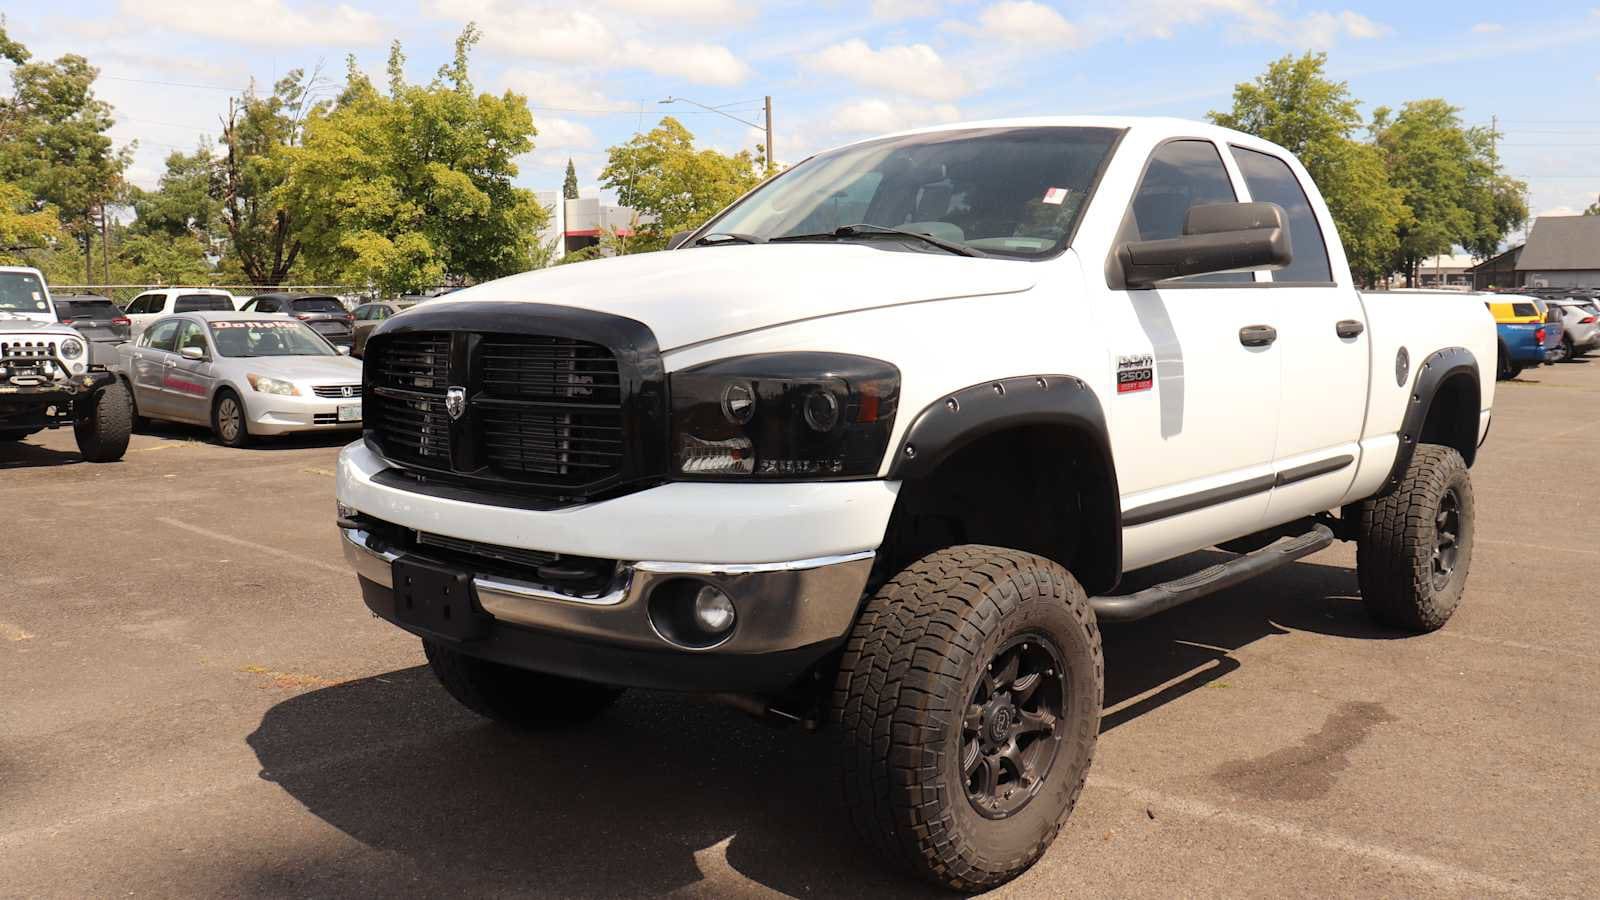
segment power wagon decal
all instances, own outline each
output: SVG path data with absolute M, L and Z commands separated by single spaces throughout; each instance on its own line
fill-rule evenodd
M 1119 355 L 1117 366 L 1117 390 L 1118 394 L 1151 390 L 1153 383 L 1153 357 L 1149 354 Z

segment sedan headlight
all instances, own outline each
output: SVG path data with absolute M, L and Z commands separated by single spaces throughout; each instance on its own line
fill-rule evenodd
M 76 338 L 67 338 L 58 344 L 58 349 L 63 358 L 69 360 L 77 359 L 83 355 L 85 347 L 82 341 Z
M 671 374 L 673 472 L 682 477 L 720 479 L 815 479 L 865 477 L 875 475 L 886 451 L 898 403 L 900 376 L 894 365 L 871 358 L 822 352 L 795 352 L 728 358 Z
M 255 374 L 249 374 L 246 379 L 256 391 L 271 394 L 289 396 L 298 396 L 300 392 L 296 386 L 289 382 Z

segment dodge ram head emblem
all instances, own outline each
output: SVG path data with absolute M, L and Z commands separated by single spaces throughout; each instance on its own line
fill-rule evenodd
M 461 387 L 449 387 L 445 399 L 445 408 L 451 420 L 458 420 L 464 413 L 466 409 L 466 400 L 465 389 Z

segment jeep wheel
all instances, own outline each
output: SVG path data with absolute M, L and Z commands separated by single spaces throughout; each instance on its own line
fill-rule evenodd
M 120 382 L 113 382 L 91 395 L 75 402 L 74 417 L 74 429 L 77 446 L 84 459 L 90 462 L 102 463 L 120 460 L 125 454 L 130 439 L 132 423 L 132 410 L 128 392 Z
M 439 643 L 424 640 L 423 645 L 430 668 L 448 693 L 461 704 L 482 716 L 513 727 L 528 729 L 585 722 L 601 714 L 623 693 L 623 689 L 521 669 L 465 655 Z
M 212 417 L 212 426 L 214 434 L 222 445 L 234 448 L 242 448 L 250 445 L 251 439 L 248 429 L 244 404 L 232 390 L 221 390 L 218 394 L 213 406 Z
M 1099 729 L 1104 680 L 1100 637 L 1084 591 L 1063 567 L 1037 556 L 1002 548 L 968 545 L 940 550 L 914 563 L 881 588 L 867 604 L 846 644 L 833 694 L 831 718 L 836 729 L 845 798 L 853 823 L 865 841 L 879 854 L 946 888 L 969 892 L 1001 885 L 1032 866 L 1053 842 L 1085 783 Z
M 1467 467 L 1456 449 L 1431 444 L 1419 444 L 1400 484 L 1389 494 L 1363 502 L 1357 548 L 1358 578 L 1363 600 L 1370 615 L 1381 624 L 1416 632 L 1430 632 L 1443 626 L 1459 604 L 1471 562 L 1474 533 L 1474 497 Z

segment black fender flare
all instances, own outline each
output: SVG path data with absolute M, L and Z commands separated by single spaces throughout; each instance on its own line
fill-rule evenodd
M 987 436 L 1022 426 L 1063 426 L 1081 433 L 1100 459 L 1093 461 L 1106 473 L 1093 490 L 1092 527 L 1105 533 L 1100 559 L 1092 561 L 1097 573 L 1089 590 L 1102 594 L 1114 588 L 1122 572 L 1122 530 L 1120 496 L 1104 411 L 1096 394 L 1083 380 L 1069 375 L 1050 374 L 1017 376 L 976 384 L 946 394 L 919 411 L 899 442 L 887 475 L 890 480 L 915 480 L 930 475 L 939 465 L 959 450 Z
M 1473 407 L 1471 411 L 1473 435 L 1461 451 L 1464 460 L 1469 467 L 1473 464 L 1478 443 L 1477 424 L 1480 409 L 1482 385 L 1478 363 L 1471 351 L 1461 347 L 1448 347 L 1432 353 L 1418 370 L 1398 435 L 1399 441 L 1394 462 L 1378 496 L 1387 495 L 1399 485 L 1412 458 L 1441 386 L 1452 377 L 1463 374 L 1471 376 Z

